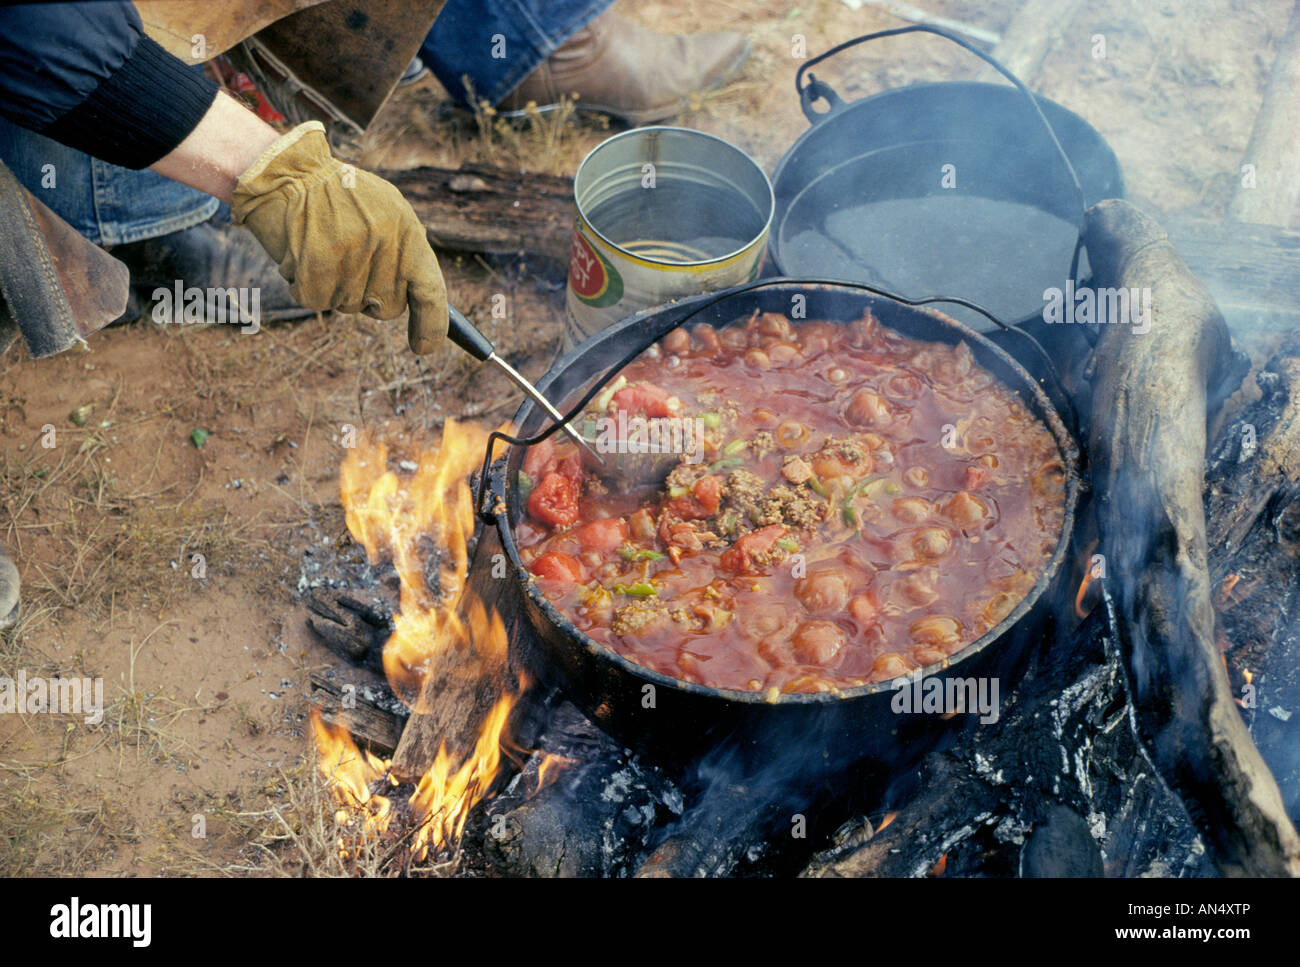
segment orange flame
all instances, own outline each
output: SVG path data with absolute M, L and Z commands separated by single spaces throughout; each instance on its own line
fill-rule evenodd
M 487 792 L 497 773 L 501 757 L 501 738 L 513 701 L 512 697 L 504 696 L 492 707 L 471 755 L 456 771 L 452 771 L 453 760 L 445 746 L 441 747 L 433 765 L 419 783 L 410 801 L 416 812 L 420 826 L 415 843 L 415 852 L 421 857 L 432 847 L 458 842 L 471 809 Z
M 318 756 L 318 767 L 322 775 L 333 783 L 333 791 L 342 808 L 334 815 L 339 826 L 350 826 L 360 818 L 363 836 L 379 835 L 387 830 L 392 814 L 392 804 L 389 798 L 372 792 L 372 788 L 385 780 L 388 764 L 357 748 L 347 730 L 324 723 L 318 710 L 313 708 L 311 712 L 311 724 Z M 348 856 L 348 847 L 341 837 L 337 843 L 341 856 Z
M 488 432 L 476 425 L 447 420 L 439 448 L 423 453 L 414 474 L 404 480 L 387 468 L 389 453 L 386 443 L 365 437 L 349 450 L 340 472 L 341 497 L 349 532 L 365 547 L 371 562 L 390 558 L 401 581 L 400 610 L 394 617 L 395 630 L 384 648 L 383 660 L 388 681 L 399 695 L 418 694 L 430 659 L 439 649 L 468 637 L 456 608 L 468 570 L 467 542 L 474 525 L 473 495 L 466 479 L 482 458 Z M 429 564 L 437 565 L 437 586 L 431 588 L 427 577 Z
M 1095 602 L 1085 605 L 1085 600 L 1094 580 L 1091 570 L 1086 571 L 1079 584 L 1074 603 L 1076 615 L 1081 619 L 1086 619 L 1095 607 Z
M 574 760 L 556 754 L 551 753 L 544 756 L 537 769 L 537 779 L 535 792 L 540 790 L 557 778 L 560 772 L 574 764 Z
M 457 649 L 472 649 L 478 660 L 474 667 L 484 675 L 505 669 L 507 638 L 502 618 L 465 587 L 469 567 L 468 542 L 474 526 L 473 496 L 466 477 L 479 465 L 487 439 L 486 429 L 448 420 L 439 446 L 422 454 L 414 472 L 402 478 L 388 468 L 390 453 L 386 443 L 366 436 L 348 452 L 340 472 L 340 491 L 349 531 L 365 548 L 372 563 L 389 558 L 400 579 L 400 610 L 394 617 L 394 631 L 384 646 L 383 665 L 393 691 L 418 711 L 424 682 L 439 659 Z M 444 744 L 409 798 L 410 815 L 416 827 L 410 853 L 418 859 L 458 843 L 472 808 L 490 792 L 500 770 L 505 726 L 517 695 L 501 695 L 484 719 L 472 752 L 465 756 Z M 343 821 L 361 813 L 366 833 L 384 833 L 394 814 L 390 800 L 371 790 L 398 783 L 390 775 L 390 762 L 359 751 L 345 730 L 331 728 L 313 717 L 313 731 L 322 773 L 333 779 Z
M 1245 685 L 1246 686 L 1252 685 L 1254 676 L 1253 672 L 1247 668 L 1242 668 L 1242 673 Z M 1235 696 L 1234 700 L 1242 709 L 1247 708 L 1246 702 L 1244 696 Z M 1226 655 L 1225 662 L 1226 664 Z
M 879 824 L 876 828 L 876 834 L 879 834 L 893 822 L 898 814 L 897 811 L 891 811 L 884 816 Z

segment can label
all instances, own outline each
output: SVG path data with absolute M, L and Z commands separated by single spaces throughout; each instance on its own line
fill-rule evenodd
M 719 138 L 684 128 L 644 127 L 617 134 L 591 150 L 574 175 L 575 222 L 570 247 L 562 349 L 567 350 L 610 325 L 641 310 L 695 294 L 725 288 L 756 277 L 760 270 L 775 205 L 770 181 L 751 157 Z
M 578 300 L 589 307 L 600 308 L 616 304 L 623 296 L 623 282 L 621 276 L 611 263 L 584 238 L 576 225 L 572 237 L 569 265 L 569 289 Z
M 582 218 L 577 217 L 572 237 L 566 299 L 566 321 L 561 348 L 566 351 L 605 327 L 639 310 L 668 301 L 753 280 L 758 276 L 767 239 L 766 231 L 743 250 L 727 258 L 705 263 L 677 264 L 664 263 L 605 246 L 601 240 L 595 238 Z

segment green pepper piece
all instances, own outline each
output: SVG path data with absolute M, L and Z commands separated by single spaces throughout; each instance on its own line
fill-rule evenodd
M 725 457 L 731 457 L 736 455 L 749 446 L 748 441 L 738 439 L 729 442 L 724 446 L 723 453 Z
M 717 429 L 721 426 L 722 420 L 721 414 L 714 412 L 703 413 L 700 418 L 706 428 L 711 429 Z
M 615 585 L 611 588 L 612 592 L 623 595 L 637 597 L 648 597 L 656 595 L 656 590 L 652 585 L 647 582 L 639 582 L 631 585 L 623 585 L 619 584 Z

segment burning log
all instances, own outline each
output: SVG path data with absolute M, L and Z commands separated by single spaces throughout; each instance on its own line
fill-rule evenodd
M 349 531 L 365 547 L 371 563 L 390 559 L 400 581 L 400 602 L 379 658 L 394 694 L 412 710 L 402 733 L 391 761 L 358 750 L 349 732 L 351 721 L 331 725 L 312 715 L 320 772 L 333 781 L 341 804 L 349 814 L 361 813 L 368 834 L 386 834 L 396 815 L 408 829 L 410 856 L 420 860 L 455 852 L 473 808 L 496 790 L 502 776 L 503 740 L 519 691 L 507 667 L 507 636 L 489 585 L 473 587 L 468 579 L 475 518 L 468 476 L 481 458 L 488 434 L 480 427 L 447 420 L 439 447 L 422 451 L 419 461 L 392 460 L 405 476 L 391 470 L 388 444 L 367 435 L 349 450 L 340 473 L 340 489 Z M 346 597 L 318 598 L 312 601 L 313 628 L 350 660 L 372 663 L 373 639 L 389 630 L 385 615 L 365 612 L 365 606 Z M 405 802 L 396 810 L 392 789 L 403 789 Z M 489 565 L 484 572 L 488 578 L 497 570 Z
M 1095 278 L 1107 285 L 1151 290 L 1151 331 L 1141 335 L 1126 326 L 1108 325 L 1098 341 L 1090 452 L 1098 501 L 1098 519 L 1108 572 L 1116 581 L 1121 647 L 1138 734 L 1160 773 L 1183 798 L 1219 871 L 1228 875 L 1300 875 L 1300 839 L 1285 812 L 1278 786 L 1248 734 L 1233 698 L 1215 637 L 1203 494 L 1207 407 L 1233 357 L 1226 325 L 1203 285 L 1189 272 L 1156 222 L 1123 201 L 1109 200 L 1089 209 L 1086 240 Z
M 733 875 L 745 862 L 771 852 L 773 842 L 780 833 L 781 822 L 793 811 L 782 800 L 781 791 L 743 784 L 730 783 L 706 794 L 703 802 L 694 805 L 682 825 L 660 844 L 636 872 L 636 878 L 711 877 Z
M 460 601 L 468 606 L 465 624 L 453 623 L 453 634 L 445 634 L 425 660 L 421 690 L 392 761 L 393 774 L 404 781 L 415 781 L 428 772 L 444 748 L 455 758 L 473 748 L 487 718 L 502 696 L 516 692 L 514 678 L 507 664 L 506 647 L 509 633 L 499 607 L 507 585 L 491 556 L 502 553 L 495 531 L 485 530 L 479 540 Z
M 360 688 L 348 693 L 338 684 L 314 674 L 310 678 L 310 700 L 319 711 L 325 723 L 332 726 L 345 728 L 349 734 L 377 756 L 389 756 L 395 750 L 401 735 L 405 719 L 369 698 Z
M 863 844 L 846 850 L 842 846 L 814 859 L 803 875 L 807 877 L 914 877 L 933 867 L 952 846 L 974 834 L 977 829 L 993 821 L 998 811 L 998 791 L 994 786 L 971 774 L 964 764 L 952 757 L 939 755 L 927 759 L 920 772 L 921 794 L 899 812 L 889 814 L 889 824 L 881 822 L 879 831 L 869 825 L 855 836 Z

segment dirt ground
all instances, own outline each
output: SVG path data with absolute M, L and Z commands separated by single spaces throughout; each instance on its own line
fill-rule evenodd
M 93 336 L 88 350 L 34 363 L 16 348 L 0 360 L 0 486 L 5 497 L 0 539 L 19 564 L 25 613 L 18 629 L 0 638 L 0 676 L 102 676 L 108 708 L 100 726 L 54 715 L 0 715 L 0 874 L 228 875 L 276 867 L 249 845 L 274 829 L 272 809 L 289 809 L 310 768 L 305 691 L 307 674 L 337 662 L 303 627 L 302 591 L 365 557 L 344 526 L 337 482 L 344 426 L 366 427 L 413 454 L 453 415 L 497 424 L 518 401 L 502 381 L 479 372 L 453 351 L 417 360 L 406 351 L 403 324 L 330 314 L 244 336 L 230 327 L 158 327 L 142 321 Z M 1220 218 L 1226 209 L 1291 2 L 1102 0 L 1082 5 L 1031 84 L 1089 119 L 1118 151 L 1133 201 L 1159 212 Z M 621 1 L 617 9 L 658 30 L 736 29 L 754 39 L 754 54 L 736 84 L 706 98 L 676 122 L 723 136 L 751 152 L 769 172 L 805 126 L 794 91 L 793 37 L 803 35 L 810 55 L 859 33 L 902 24 L 880 8 L 829 0 L 735 0 L 693 4 Z M 454 113 L 432 79 L 398 93 L 353 151 L 362 165 L 396 167 L 484 160 L 571 175 L 582 155 L 613 129 L 584 115 L 506 125 Z M 564 280 L 533 275 L 528 267 L 447 256 L 443 262 L 452 296 L 526 375 L 543 373 L 557 344 Z M 902 38 L 855 50 L 823 73 L 847 100 L 911 81 L 974 77 L 971 57 L 937 39 Z M 1003 30 L 1019 5 L 1014 1 L 925 0 L 929 11 L 995 31 Z M 494 324 L 485 309 L 494 292 L 507 294 L 510 318 Z M 1095 60 L 1092 37 L 1106 34 L 1109 56 Z

